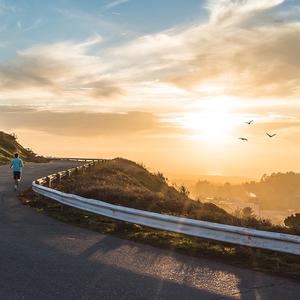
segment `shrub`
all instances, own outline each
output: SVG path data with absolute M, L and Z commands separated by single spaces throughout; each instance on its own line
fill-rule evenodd
M 289 216 L 284 220 L 284 224 L 288 227 L 292 229 L 294 229 L 298 231 L 300 231 L 300 213 L 296 213 L 296 214 Z

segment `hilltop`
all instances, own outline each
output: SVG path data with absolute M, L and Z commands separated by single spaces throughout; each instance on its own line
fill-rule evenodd
M 167 214 L 193 218 L 209 219 L 213 218 L 215 222 L 226 219 L 229 223 L 233 223 L 233 217 L 224 210 L 213 204 L 203 203 L 192 200 L 188 196 L 188 192 L 183 186 L 177 187 L 168 185 L 167 178 L 161 173 L 150 173 L 143 165 L 121 158 L 117 158 L 110 161 L 97 165 L 84 174 L 80 174 L 65 180 L 56 187 L 57 188 L 68 193 L 76 194 L 84 197 L 96 199 L 114 204 L 138 209 Z
M 219 223 L 241 226 L 259 228 L 267 230 L 277 230 L 267 220 L 260 220 L 251 216 L 248 218 L 240 218 L 228 213 L 223 209 L 212 203 L 201 202 L 201 200 L 195 201 L 189 197 L 189 191 L 183 186 L 170 185 L 167 178 L 161 172 L 152 173 L 144 166 L 129 160 L 121 158 L 117 158 L 97 165 L 83 174 L 78 174 L 57 184 L 56 188 L 65 192 L 79 195 L 83 197 L 96 199 L 117 205 L 165 214 Z
M 0 131 L 0 165 L 5 164 L 6 164 L 14 157 L 14 153 L 18 152 L 21 158 L 26 162 L 46 162 L 47 160 L 46 158 L 39 156 L 32 151 L 31 149 L 25 148 L 17 141 L 17 137 L 13 134 L 8 134 L 4 132 Z

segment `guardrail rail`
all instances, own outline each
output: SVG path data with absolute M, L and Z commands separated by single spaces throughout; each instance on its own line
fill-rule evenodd
M 74 173 L 83 172 L 88 168 L 99 163 L 103 163 L 108 160 L 94 159 L 77 159 L 80 161 L 86 161 L 87 163 L 81 166 L 54 174 L 35 180 L 32 184 L 32 190 L 41 195 L 66 205 L 107 217 L 155 228 L 207 239 L 225 242 L 257 248 L 265 249 L 299 255 L 300 253 L 300 236 L 252 229 L 191 219 L 166 215 L 120 206 L 114 205 L 98 200 L 85 198 L 75 195 L 62 192 L 51 188 L 54 180 L 60 180 L 64 177 L 70 176 Z M 71 160 L 78 160 L 73 157 Z

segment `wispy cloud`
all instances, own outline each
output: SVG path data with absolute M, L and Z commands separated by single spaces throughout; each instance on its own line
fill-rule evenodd
M 162 110 L 162 103 L 168 108 L 172 102 L 172 109 L 182 109 L 182 103 L 190 103 L 202 97 L 228 96 L 246 98 L 296 99 L 300 97 L 300 60 L 298 55 L 300 47 L 300 22 L 290 21 L 275 23 L 269 18 L 264 18 L 265 14 L 272 12 L 276 16 L 274 9 L 284 0 L 238 1 L 222 0 L 224 1 L 209 1 L 207 6 L 210 12 L 208 23 L 191 26 L 182 30 L 177 28 L 140 37 L 112 48 L 99 47 L 102 42 L 102 36 L 96 35 L 81 42 L 67 41 L 46 45 L 39 45 L 20 51 L 14 61 L 0 65 L 1 88 L 5 91 L 14 89 L 14 98 L 23 97 L 22 89 L 33 88 L 44 91 L 48 89 L 50 93 L 59 93 L 61 100 L 66 92 L 79 102 L 88 103 L 93 100 L 102 101 L 114 99 L 122 108 L 135 109 L 139 106 L 152 110 L 159 103 Z M 179 103 L 174 105 L 174 98 Z
M 236 1 L 228 0 L 209 0 L 207 3 L 207 7 L 210 12 L 210 22 L 214 24 L 230 25 L 237 23 L 257 14 L 258 12 L 273 8 L 285 2 L 285 0 L 246 0 L 242 1 L 240 0 Z
M 21 31 L 22 27 L 22 23 L 19 19 L 19 21 L 17 21 L 17 25 L 18 29 L 20 29 Z
M 109 37 L 113 35 L 119 35 L 121 36 L 124 32 L 125 31 L 129 33 L 134 33 L 126 27 L 126 25 L 124 29 L 124 23 L 123 26 L 121 26 L 109 21 L 106 20 L 108 19 L 104 19 L 104 15 L 100 13 L 97 15 L 86 12 L 80 10 L 68 9 L 56 9 L 57 13 L 61 15 L 68 19 L 75 21 L 80 22 L 91 24 L 96 29 L 98 28 L 105 31 L 109 32 Z
M 38 28 L 41 24 L 43 19 L 41 18 L 36 19 L 31 25 L 30 25 L 24 28 L 23 29 L 24 32 L 32 30 Z
M 269 18 L 265 18 L 265 14 L 284 2 L 283 0 L 261 1 L 225 1 L 209 1 L 210 18 L 208 23 L 188 28 L 182 31 L 172 30 L 142 37 L 135 40 L 123 46 L 113 49 L 110 53 L 110 60 L 126 69 L 127 74 L 137 80 L 138 76 L 143 79 L 147 76 L 148 80 L 159 79 L 164 82 L 171 82 L 180 87 L 190 91 L 208 95 L 220 91 L 224 94 L 240 97 L 265 98 L 296 98 L 300 96 L 300 62 L 298 54 L 300 43 L 300 22 L 291 22 L 275 23 Z M 143 69 L 143 74 L 137 71 Z M 277 13 L 273 11 L 275 18 Z
M 73 136 L 97 136 L 109 134 L 112 135 L 135 134 L 146 131 L 153 131 L 158 132 L 161 126 L 156 115 L 151 113 L 134 111 L 126 113 L 96 113 L 74 112 L 65 112 L 41 111 L 24 107 L 14 108 L 10 107 L 0 106 L 1 112 L 1 118 L 0 122 L 1 128 L 13 128 L 15 129 L 24 128 L 33 130 L 37 128 L 41 131 L 56 135 Z M 64 124 L 63 131 L 60 124 Z
M 107 9 L 111 9 L 124 4 L 130 1 L 128 0 L 113 0 L 111 1 L 109 2 L 111 3 L 106 4 L 105 7 Z
M 0 0 L 0 14 L 10 12 L 15 12 L 15 7 L 6 3 L 6 2 L 2 0 L 1 2 Z
M 42 18 L 39 18 L 34 21 L 34 22 L 29 25 L 24 25 L 22 21 L 20 20 L 18 20 L 16 26 L 17 24 L 17 28 L 23 32 L 29 31 L 35 29 L 39 27 L 39 26 L 42 22 Z
M 113 82 L 105 72 L 101 72 L 103 65 L 100 58 L 87 53 L 91 48 L 101 42 L 102 38 L 98 35 L 79 43 L 70 41 L 44 46 L 38 46 L 18 52 L 18 57 L 11 61 L 0 65 L 0 86 L 3 92 L 8 91 L 13 91 L 15 99 L 19 97 L 24 99 L 24 91 L 30 91 L 35 90 L 36 96 L 47 91 L 55 95 L 62 95 L 69 92 L 76 93 L 78 97 L 100 99 L 107 99 L 122 94 L 122 90 L 117 83 Z

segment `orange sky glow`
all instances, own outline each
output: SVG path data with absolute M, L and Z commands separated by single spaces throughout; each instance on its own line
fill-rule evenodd
M 300 19 L 300 5 L 295 1 L 289 6 L 285 0 L 257 0 L 236 1 L 225 0 L 221 1 L 206 1 L 204 7 L 199 7 L 206 15 L 193 22 L 131 37 L 117 43 L 105 46 L 106 39 L 95 29 L 89 36 L 79 39 L 67 39 L 45 43 L 33 42 L 30 46 L 17 48 L 14 56 L 2 59 L 0 65 L 0 127 L 3 131 L 16 133 L 21 143 L 44 155 L 70 157 L 94 157 L 101 158 L 124 157 L 144 163 L 153 170 L 160 170 L 167 173 L 188 174 L 233 175 L 253 177 L 259 177 L 264 173 L 292 171 L 300 171 Z M 268 138 L 267 133 L 277 133 L 274 138 Z M 241 141 L 239 137 L 246 137 L 249 141 Z M 254 120 L 251 126 L 245 123 Z

